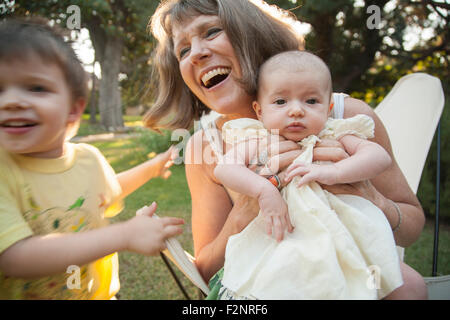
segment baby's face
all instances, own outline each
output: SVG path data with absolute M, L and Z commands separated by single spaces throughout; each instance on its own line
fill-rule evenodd
M 328 117 L 330 102 L 330 89 L 325 77 L 318 72 L 308 71 L 299 71 L 273 70 L 262 75 L 257 102 L 254 102 L 253 106 L 259 119 L 264 125 L 266 129 L 279 130 L 274 132 L 289 140 L 297 142 L 310 135 L 318 135 L 323 128 Z
M 57 64 L 51 63 L 45 64 L 37 55 L 27 59 L 21 60 L 17 59 L 9 63 L 4 62 L 0 63 L 0 147 L 12 153 L 38 157 L 57 157 L 61 155 L 68 123 L 75 121 L 72 109 L 72 102 L 71 93 L 62 71 Z

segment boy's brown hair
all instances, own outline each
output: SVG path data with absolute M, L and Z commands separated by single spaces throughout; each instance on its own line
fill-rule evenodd
M 24 19 L 6 19 L 0 22 L 0 62 L 19 60 L 24 60 L 29 59 L 32 55 L 36 55 L 44 61 L 42 62 L 55 63 L 62 69 L 67 84 L 70 90 L 72 97 L 72 101 L 82 98 L 87 99 L 88 93 L 88 79 L 86 73 L 70 43 L 64 39 L 66 31 L 56 26 L 50 26 L 48 20 L 38 17 Z

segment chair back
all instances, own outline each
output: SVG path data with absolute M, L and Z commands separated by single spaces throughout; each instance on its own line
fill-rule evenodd
M 437 78 L 424 73 L 415 73 L 403 77 L 397 81 L 393 88 L 380 104 L 376 107 L 375 111 L 382 121 L 388 133 L 391 142 L 394 155 L 399 166 L 406 178 L 413 192 L 416 193 L 418 188 L 423 169 L 433 137 L 444 107 L 444 93 L 442 88 L 441 81 Z

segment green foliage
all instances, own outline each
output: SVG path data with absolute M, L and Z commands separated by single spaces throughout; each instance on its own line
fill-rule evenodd
M 139 138 L 139 143 L 144 146 L 147 152 L 149 153 L 151 152 L 160 153 L 168 149 L 172 143 L 171 136 L 172 132 L 168 130 L 164 130 L 161 134 L 147 129 L 140 129 L 141 134 Z

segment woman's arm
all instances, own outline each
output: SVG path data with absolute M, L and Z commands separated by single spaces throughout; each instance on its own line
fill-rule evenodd
M 345 98 L 345 118 L 353 117 L 358 114 L 365 114 L 371 117 L 375 123 L 375 132 L 373 141 L 380 145 L 388 152 L 392 159 L 392 162 L 389 168 L 381 174 L 371 180 L 373 188 L 369 185 L 365 184 L 360 184 L 366 199 L 370 200 L 384 212 L 389 222 L 394 229 L 398 225 L 399 219 L 397 211 L 391 200 L 397 204 L 402 213 L 402 219 L 400 228 L 393 234 L 398 245 L 406 247 L 415 242 L 419 237 L 424 225 L 425 219 L 422 208 L 416 196 L 409 186 L 395 159 L 387 132 L 380 119 L 369 105 L 360 100 L 349 98 Z
M 204 152 L 210 151 L 208 142 L 203 140 L 203 131 L 199 131 L 192 136 L 187 145 L 185 161 L 186 175 L 192 201 L 192 227 L 196 264 L 206 282 L 224 265 L 225 249 L 229 236 L 240 232 L 258 213 L 259 209 L 256 200 L 242 195 L 238 196 L 233 205 L 227 192 L 215 178 L 213 172 L 215 164 L 206 162 Z

